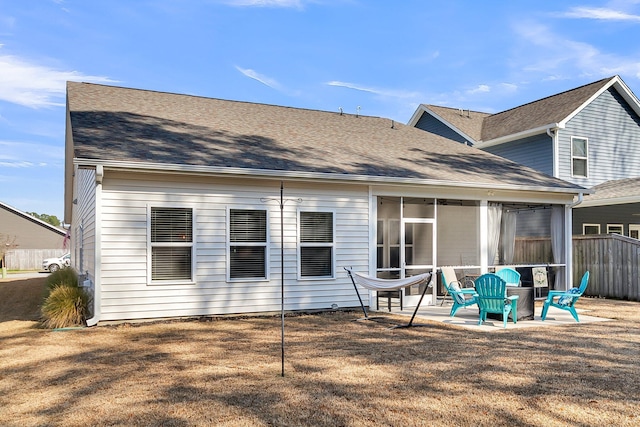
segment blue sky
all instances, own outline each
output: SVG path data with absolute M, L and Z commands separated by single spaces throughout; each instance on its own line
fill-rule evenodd
M 0 0 L 0 200 L 19 209 L 63 217 L 63 188 L 65 109 L 65 81 L 73 80 L 321 110 L 350 112 L 391 118 L 406 124 L 420 102 L 488 112 L 496 112 L 607 77 L 619 74 L 635 94 L 640 96 L 640 0 L 600 1 L 519 1 L 399 0 L 120 0 L 98 1 L 74 0 Z

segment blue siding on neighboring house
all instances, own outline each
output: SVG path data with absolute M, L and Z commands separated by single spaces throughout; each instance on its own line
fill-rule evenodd
M 415 127 L 440 136 L 468 145 L 472 145 L 472 143 L 464 138 L 459 134 L 443 123 L 431 115 L 427 113 L 423 113 L 421 117 L 416 124 Z
M 585 187 L 591 187 L 606 181 L 611 180 L 640 176 L 640 118 L 614 88 L 610 88 L 598 97 L 567 123 L 566 128 L 559 130 L 559 178 L 566 180 Z M 571 164 L 571 136 L 588 138 L 588 178 L 572 177 Z
M 629 236 L 629 224 L 640 225 L 640 203 L 631 203 L 629 204 L 621 204 L 615 205 L 578 208 L 573 208 L 573 234 L 583 234 L 583 224 L 600 224 L 601 235 L 607 233 L 607 224 L 623 224 L 624 228 L 624 235 Z
M 520 140 L 485 148 L 483 150 L 500 156 L 540 171 L 549 175 L 553 175 L 553 148 L 551 138 L 546 134 L 536 135 Z

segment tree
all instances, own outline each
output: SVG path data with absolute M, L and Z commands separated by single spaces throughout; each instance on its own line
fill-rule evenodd
M 54 215 L 43 214 L 39 214 L 34 212 L 28 212 L 26 213 L 34 217 L 50 224 L 54 226 L 59 227 L 61 224 L 60 220 Z
M 5 256 L 8 251 L 17 247 L 18 246 L 15 242 L 18 236 L 12 236 L 5 234 L 0 233 L 0 259 L 2 270 L 2 278 L 6 277 L 6 263 Z

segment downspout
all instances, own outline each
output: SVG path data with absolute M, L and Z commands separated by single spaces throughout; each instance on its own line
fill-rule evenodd
M 572 213 L 572 209 L 583 201 L 583 193 L 579 192 L 577 200 L 565 206 L 565 255 L 567 260 L 568 268 L 565 269 L 565 290 L 568 290 L 572 286 L 573 268 L 573 255 L 572 222 L 573 218 Z
M 100 319 L 101 305 L 101 219 L 101 214 L 102 184 L 104 176 L 104 170 L 102 165 L 97 165 L 95 177 L 95 209 L 94 213 L 95 227 L 94 243 L 95 247 L 94 256 L 94 293 L 93 300 L 94 309 L 92 318 L 85 320 L 88 327 L 97 325 Z
M 552 142 L 553 158 L 553 176 L 557 178 L 559 177 L 559 154 L 558 150 L 559 150 L 557 139 L 557 133 L 558 127 L 550 127 L 546 129 L 547 135 L 551 138 Z
M 578 195 L 578 200 L 575 201 L 568 205 L 569 208 L 572 208 L 582 203 L 583 201 L 583 194 L 581 191 Z

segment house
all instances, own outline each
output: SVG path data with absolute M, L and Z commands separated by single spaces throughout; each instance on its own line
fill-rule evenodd
M 623 214 L 620 205 L 612 201 L 608 204 L 609 196 L 601 197 L 596 193 L 617 186 L 616 181 L 640 177 L 640 102 L 619 76 L 604 79 L 495 114 L 490 114 L 430 105 L 420 105 L 409 122 L 411 126 L 487 151 L 580 186 L 594 189 L 595 193 L 590 202 L 577 205 L 574 211 L 574 234 L 614 232 L 631 236 L 637 235 L 640 218 L 631 214 L 640 212 L 640 205 L 627 200 L 630 214 Z M 631 187 L 627 189 L 636 199 L 640 199 L 640 186 Z M 536 233 L 533 227 L 529 233 Z
M 0 243 L 8 249 L 6 261 L 8 269 L 39 269 L 42 265 L 43 258 L 62 255 L 66 232 L 65 230 L 54 226 L 31 215 L 4 203 L 0 202 Z
M 280 283 L 284 283 L 286 311 L 358 306 L 358 298 L 343 266 L 378 277 L 400 278 L 436 269 L 439 265 L 472 265 L 483 273 L 494 265 L 500 237 L 503 212 L 536 206 L 557 213 L 548 228 L 556 237 L 556 264 L 565 283 L 571 283 L 571 207 L 585 189 L 486 152 L 383 118 L 234 101 L 93 84 L 68 82 L 67 89 L 65 196 L 65 221 L 72 225 L 72 263 L 93 292 L 93 315 L 88 324 L 114 320 L 278 311 L 281 306 Z M 404 305 L 415 305 L 423 288 L 404 288 Z M 436 285 L 422 304 L 434 304 L 438 292 Z M 502 232 L 502 243 L 514 240 L 513 232 Z M 373 305 L 374 293 L 364 300 Z M 281 187 L 285 202 L 280 204 Z
M 573 230 L 574 234 L 616 234 L 625 235 L 640 240 L 640 177 L 607 181 L 593 187 L 594 193 L 585 196 L 580 209 L 576 209 L 573 214 L 574 222 Z

